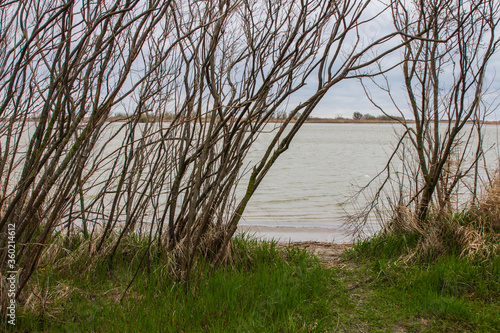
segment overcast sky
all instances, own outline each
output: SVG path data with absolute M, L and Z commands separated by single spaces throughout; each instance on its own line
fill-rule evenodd
M 373 115 L 380 115 L 382 114 L 367 98 L 359 81 L 354 80 L 345 80 L 332 88 L 327 94 L 314 111 L 312 115 L 317 117 L 330 118 L 336 118 L 338 115 L 346 118 L 351 118 L 354 112 L 369 113 Z M 491 101 L 499 98 L 500 92 L 500 78 L 497 73 L 500 68 L 500 55 L 498 52 L 489 64 L 489 68 L 487 81 L 491 83 L 487 97 Z M 369 90 L 373 97 L 381 107 L 388 111 L 389 114 L 398 115 L 397 111 L 389 99 L 386 93 L 374 88 Z M 399 99 L 399 108 L 407 108 L 405 90 L 402 79 L 398 79 L 391 82 L 391 86 L 394 92 L 394 96 Z M 487 118 L 490 120 L 500 120 L 500 108 L 498 108 Z M 411 117 L 410 113 L 406 111 L 405 115 Z M 398 75 L 393 75 L 392 78 L 396 79 Z M 498 100 L 492 104 L 496 105 L 499 101 Z
M 351 118 L 354 112 L 369 113 L 373 115 L 381 115 L 382 113 L 375 107 L 370 102 L 366 96 L 360 83 L 358 80 L 353 79 L 351 80 L 345 80 L 332 88 L 313 112 L 313 116 L 328 118 L 334 118 L 339 116 L 347 118 Z M 500 93 L 500 78 L 497 72 L 500 71 L 500 52 L 497 52 L 489 62 L 486 82 L 490 85 L 488 93 L 484 100 L 491 102 L 494 105 L 498 104 L 498 100 Z M 361 31 L 361 35 L 368 39 L 373 39 L 393 31 L 392 20 L 388 12 L 381 16 L 375 21 L 369 23 L 364 26 Z M 406 115 L 412 118 L 408 110 L 407 105 L 405 91 L 401 74 L 401 68 L 397 68 L 388 74 L 389 79 L 394 98 L 398 100 L 398 105 Z M 386 93 L 376 88 L 372 87 L 370 93 L 380 106 L 384 108 L 389 114 L 398 115 L 398 112 L 389 99 Z M 490 120 L 500 120 L 500 108 L 498 108 L 487 118 Z M 390 56 L 395 60 L 400 57 L 400 52 Z M 366 15 L 371 15 L 378 8 L 372 8 Z

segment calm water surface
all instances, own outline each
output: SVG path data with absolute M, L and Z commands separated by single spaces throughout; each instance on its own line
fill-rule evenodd
M 392 124 L 305 124 L 292 143 L 289 150 L 281 155 L 251 200 L 243 217 L 240 230 L 255 234 L 258 237 L 297 241 L 311 240 L 322 241 L 349 242 L 353 239 L 346 234 L 346 230 L 342 227 L 346 213 L 354 213 L 354 203 L 345 201 L 360 187 L 364 185 L 383 169 L 394 146 L 397 141 L 395 133 L 402 130 L 400 126 Z M 255 150 L 250 154 L 249 159 L 256 158 L 265 148 L 265 137 L 259 139 Z M 491 126 L 487 131 L 487 138 L 490 143 L 498 140 L 497 126 Z
M 238 229 L 266 239 L 274 238 L 283 241 L 304 241 L 309 240 L 333 242 L 351 242 L 353 238 L 347 235 L 343 224 L 346 213 L 354 213 L 354 204 L 363 205 L 363 201 L 347 201 L 355 191 L 366 184 L 383 169 L 397 139 L 396 133 L 402 130 L 401 126 L 393 124 L 340 124 L 305 124 L 291 143 L 290 149 L 280 156 L 250 201 Z M 488 161 L 492 162 L 492 169 L 498 168 L 498 144 L 500 136 L 498 126 L 488 125 L 485 129 L 485 147 L 493 147 L 488 153 Z M 247 161 L 251 167 L 265 151 L 268 143 L 274 133 L 262 133 L 247 157 Z M 105 148 L 110 153 L 121 145 L 123 132 Z M 238 188 L 239 199 L 245 194 L 249 173 Z M 110 135 L 119 128 L 120 124 L 113 124 L 110 128 Z M 27 144 L 30 134 L 29 128 L 25 134 Z M 0 138 L 2 145 L 4 138 Z

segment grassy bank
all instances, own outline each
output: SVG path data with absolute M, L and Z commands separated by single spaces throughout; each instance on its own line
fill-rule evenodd
M 24 306 L 18 312 L 16 331 L 63 332 L 338 332 L 446 332 L 452 331 L 475 332 L 495 332 L 500 326 L 500 260 L 497 256 L 469 258 L 455 254 L 441 255 L 431 260 L 409 256 L 419 241 L 417 236 L 409 234 L 387 234 L 357 244 L 334 263 L 327 267 L 306 249 L 243 238 L 236 239 L 233 245 L 231 259 L 226 266 L 217 268 L 210 272 L 207 264 L 201 259 L 196 266 L 196 272 L 189 284 L 180 283 L 169 274 L 164 258 L 158 257 L 138 271 L 133 284 L 127 289 L 130 281 L 136 273 L 145 242 L 139 239 L 128 239 L 110 271 L 105 260 L 91 260 L 83 255 L 78 242 L 67 244 L 65 254 L 52 266 L 45 266 L 37 271 L 29 290 L 24 296 Z
M 365 300 L 373 312 L 373 319 L 364 318 L 372 323 L 378 320 L 396 323 L 406 331 L 457 332 L 496 332 L 500 330 L 500 259 L 496 253 L 489 258 L 479 257 L 472 258 L 452 253 L 444 254 L 432 259 L 415 257 L 413 252 L 420 238 L 415 235 L 405 234 L 379 236 L 356 245 L 347 255 L 348 262 L 356 262 L 358 267 L 354 270 L 360 293 L 372 294 Z
M 232 259 L 228 266 L 217 268 L 208 274 L 208 265 L 202 261 L 198 262 L 195 277 L 189 284 L 179 283 L 166 273 L 166 268 L 161 259 L 151 263 L 150 267 L 140 271 L 130 289 L 124 295 L 124 291 L 135 272 L 138 262 L 134 255 L 143 244 L 127 242 L 130 251 L 125 251 L 116 261 L 111 273 L 103 263 L 89 269 L 81 262 L 56 269 L 48 267 L 39 270 L 34 279 L 33 293 L 22 311 L 18 315 L 18 331 L 79 332 L 228 332 L 247 331 L 251 332 L 278 331 L 296 332 L 325 331 L 332 327 L 332 312 L 327 295 L 330 293 L 332 272 L 321 266 L 316 258 L 304 251 L 294 248 L 278 249 L 276 242 L 261 242 L 239 238 L 234 242 Z

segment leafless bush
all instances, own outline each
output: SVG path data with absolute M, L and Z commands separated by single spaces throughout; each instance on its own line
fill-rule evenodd
M 443 216 L 440 220 L 449 215 L 451 210 L 468 200 L 475 204 L 483 182 L 488 183 L 488 179 L 481 180 L 481 175 L 488 175 L 488 170 L 482 170 L 482 166 L 487 166 L 483 136 L 483 124 L 486 117 L 492 110 L 492 101 L 485 98 L 488 85 L 486 78 L 488 62 L 497 50 L 499 40 L 496 34 L 500 17 L 500 4 L 495 1 L 459 1 L 430 0 L 426 1 L 393 1 L 391 5 L 394 25 L 401 34 L 404 45 L 400 69 L 403 77 L 407 105 L 401 104 L 386 75 L 382 79 L 364 80 L 365 91 L 375 106 L 389 116 L 370 93 L 369 85 L 373 84 L 387 93 L 400 115 L 397 119 L 401 126 L 400 138 L 384 171 L 378 175 L 379 185 L 368 208 L 363 213 L 364 220 L 358 218 L 358 229 L 367 220 L 366 216 L 380 211 L 380 207 L 390 208 L 380 214 L 384 225 L 388 221 L 398 224 L 400 229 L 409 228 L 423 234 L 436 223 L 436 217 Z
M 70 237 L 77 232 L 85 237 L 88 255 L 106 259 L 110 270 L 122 240 L 136 232 L 171 262 L 172 271 L 183 279 L 189 281 L 194 259 L 200 252 L 212 259 L 213 266 L 223 260 L 231 238 L 251 197 L 277 158 L 282 154 L 317 104 L 332 87 L 343 79 L 364 75 L 362 70 L 397 48 L 383 45 L 397 33 L 382 37 L 368 45 L 362 45 L 358 31 L 360 25 L 374 19 L 363 14 L 370 1 L 225 1 L 139 1 L 64 2 L 51 0 L 10 2 L 1 5 L 0 66 L 0 132 L 2 136 L 0 158 L 0 229 L 1 233 L 0 266 L 6 269 L 6 228 L 15 224 L 17 250 L 16 261 L 21 272 L 18 296 L 41 260 L 56 260 L 59 250 L 46 245 L 56 233 Z M 270 143 L 262 158 L 249 164 L 244 158 L 260 133 L 274 125 Z M 287 116 L 278 124 L 270 125 L 268 121 L 278 113 Z M 248 185 L 239 184 L 245 171 L 250 169 Z M 247 188 L 240 196 L 237 191 L 238 184 Z M 370 58 L 365 55 L 374 49 L 379 54 Z M 313 81 L 315 86 L 306 90 L 305 85 Z M 293 97 L 301 102 L 288 104 Z

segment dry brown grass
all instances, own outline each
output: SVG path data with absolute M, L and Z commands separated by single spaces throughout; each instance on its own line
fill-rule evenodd
M 137 270 L 149 270 L 147 262 L 158 255 L 157 242 L 153 242 L 149 248 L 145 239 L 139 240 L 133 233 L 122 238 L 118 249 L 114 252 L 119 234 L 113 233 L 108 237 L 98 253 L 95 250 L 102 234 L 95 232 L 91 238 L 85 239 L 80 235 L 67 235 L 61 234 L 53 238 L 46 244 L 39 260 L 37 272 L 39 273 L 45 270 L 64 272 L 60 276 L 64 276 L 66 271 L 70 279 L 92 280 L 97 271 L 106 271 L 108 276 L 113 279 L 115 275 L 112 266 L 126 266 L 129 270 L 119 290 L 110 291 L 113 295 L 113 299 L 119 301 L 124 293 L 134 293 L 133 288 L 129 289 L 129 282 L 133 280 Z M 23 290 L 19 298 L 20 303 L 27 311 L 44 315 L 46 308 L 57 309 L 58 304 L 67 304 L 71 298 L 77 295 L 87 297 L 86 292 L 77 288 L 71 287 L 58 280 L 41 281 L 36 272 Z M 185 243 L 181 241 L 170 251 L 163 251 L 162 264 L 156 273 L 165 279 L 174 280 L 184 280 L 187 273 L 186 267 L 180 267 L 186 263 L 187 254 Z M 216 254 L 213 250 L 222 239 L 221 235 L 209 235 L 212 237 L 206 237 L 198 249 L 200 255 L 210 258 Z M 223 260 L 223 264 L 230 264 L 232 255 L 228 254 Z M 198 265 L 198 259 L 192 261 L 193 268 Z M 110 264 L 110 259 L 114 253 L 113 259 L 114 264 Z M 230 252 L 232 246 L 228 246 L 226 251 Z
M 479 256 L 485 258 L 496 255 L 500 252 L 500 176 L 491 186 L 482 200 L 476 205 L 459 213 L 448 211 L 431 211 L 427 220 L 423 224 L 419 224 L 413 213 L 406 207 L 395 207 L 393 218 L 386 228 L 386 232 L 418 234 L 420 239 L 412 252 L 405 256 L 404 260 L 410 260 L 417 258 L 431 260 L 445 254 L 454 254 L 464 257 L 474 258 Z
M 116 242 L 117 235 L 110 236 L 98 254 L 93 251 L 99 241 L 99 237 L 94 237 L 86 240 L 77 235 L 55 237 L 47 244 L 41 256 L 38 267 L 38 272 L 49 270 L 61 273 L 63 280 L 49 280 L 43 281 L 38 278 L 39 274 L 34 274 L 20 295 L 19 300 L 26 311 L 38 313 L 43 317 L 48 307 L 57 312 L 58 304 L 66 304 L 74 295 L 79 294 L 85 296 L 86 292 L 77 288 L 69 286 L 63 282 L 65 272 L 71 275 L 66 278 L 76 279 L 78 274 L 82 280 L 90 280 L 101 265 L 106 265 Z M 124 237 L 117 253 L 118 260 L 126 260 L 133 268 L 145 249 L 131 237 Z M 119 299 L 124 287 L 116 292 L 115 298 Z M 108 275 L 112 276 L 111 270 Z
M 409 208 L 405 206 L 400 205 L 393 207 L 392 206 L 393 216 L 386 228 L 386 232 L 405 233 L 424 233 L 424 230 L 422 230 L 415 215 Z
M 453 253 L 462 257 L 490 256 L 494 249 L 490 234 L 484 232 L 484 229 L 473 223 L 465 225 L 460 224 L 452 214 L 434 220 L 432 225 L 430 223 L 423 233 L 416 250 L 420 256 L 428 259 L 432 259 L 441 255 Z
M 480 218 L 485 225 L 485 227 L 490 228 L 492 232 L 496 233 L 500 233 L 500 176 L 498 176 L 492 184 L 484 197 L 479 203 L 476 208 L 475 214 Z

